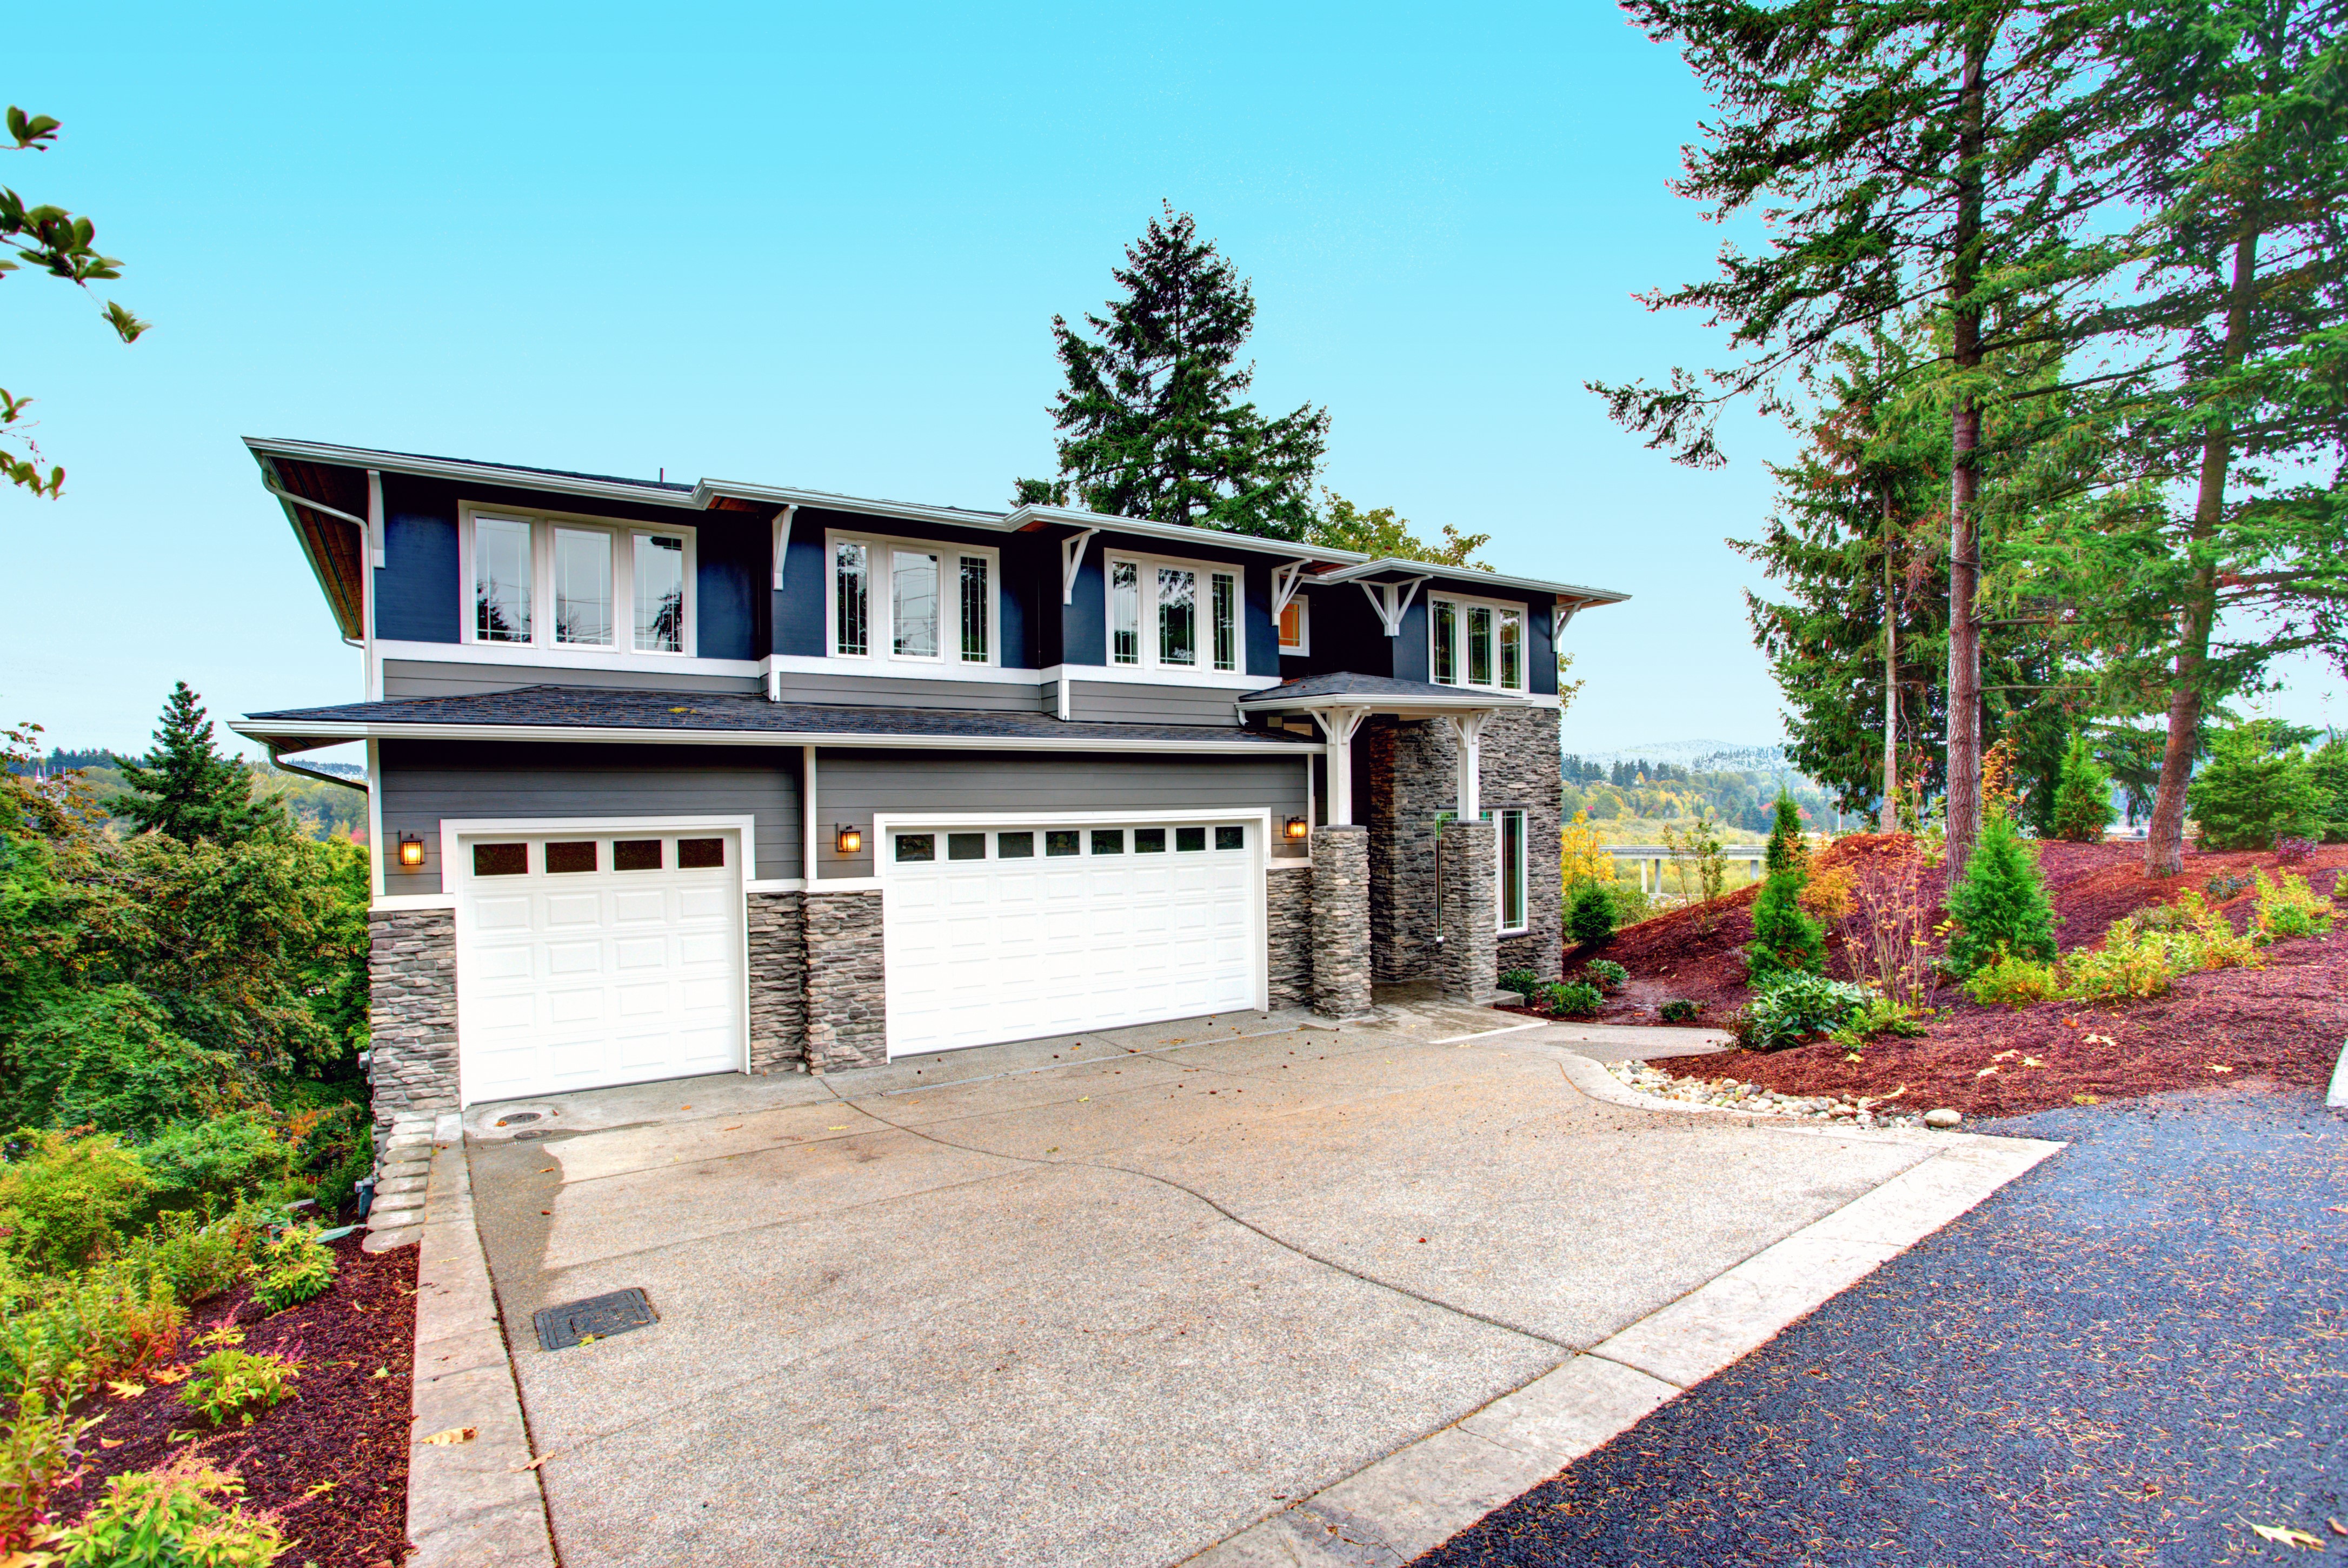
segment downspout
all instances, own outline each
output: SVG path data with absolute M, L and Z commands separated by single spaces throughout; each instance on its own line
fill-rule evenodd
M 290 761 L 283 756 L 279 746 L 271 743 L 268 748 L 271 764 L 281 770 L 354 789 L 366 795 L 372 792 L 367 783 Z

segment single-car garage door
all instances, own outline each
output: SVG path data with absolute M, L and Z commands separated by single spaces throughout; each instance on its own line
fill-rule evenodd
M 1262 821 L 1180 821 L 1163 817 L 1018 825 L 889 822 L 880 833 L 889 1047 L 893 1056 L 1262 1006 L 1266 996 Z
M 736 832 L 623 830 L 464 836 L 457 843 L 459 1033 L 465 1103 L 742 1068 L 745 1062 L 745 966 L 739 836 Z

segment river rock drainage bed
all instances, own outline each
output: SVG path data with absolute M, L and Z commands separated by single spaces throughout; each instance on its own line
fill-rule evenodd
M 1827 1121 L 1846 1121 L 1862 1128 L 1912 1128 L 1921 1126 L 1955 1126 L 1960 1119 L 1954 1111 L 1924 1113 L 1911 1109 L 1896 1109 L 1885 1103 L 1890 1097 L 1861 1097 L 1855 1100 L 1841 1098 L 1790 1095 L 1730 1078 L 1698 1079 L 1677 1078 L 1636 1061 L 1605 1063 L 1607 1071 L 1627 1086 L 1649 1096 L 1743 1111 Z

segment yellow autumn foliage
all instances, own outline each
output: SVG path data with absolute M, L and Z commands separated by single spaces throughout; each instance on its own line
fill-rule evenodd
M 1612 858 L 1604 851 L 1604 841 L 1598 828 L 1590 822 L 1587 809 L 1576 811 L 1573 820 L 1560 830 L 1560 860 L 1563 884 L 1569 889 L 1581 882 L 1611 883 L 1616 879 Z

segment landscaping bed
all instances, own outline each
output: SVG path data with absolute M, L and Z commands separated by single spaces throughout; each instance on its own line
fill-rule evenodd
M 2277 941 L 2263 949 L 2261 967 L 2212 969 L 2177 976 L 2165 995 L 2127 1001 L 2043 1002 L 2019 1007 L 1977 1003 L 1951 983 L 1935 985 L 1929 999 L 1935 1011 L 1920 1037 L 1877 1036 L 1856 1052 L 1824 1038 L 1780 1051 L 1656 1060 L 1653 1066 L 1677 1076 L 1734 1078 L 1784 1095 L 1892 1098 L 1889 1104 L 1919 1110 L 1948 1106 L 1971 1117 L 2003 1115 L 2214 1083 L 2260 1083 L 2321 1090 L 2348 1036 L 2348 921 L 2325 935 Z M 1602 945 L 1567 953 L 1567 977 L 1601 957 L 1623 965 L 1632 981 L 1599 1012 L 1601 1022 L 1656 1024 L 1663 1002 L 1682 997 L 1700 1004 L 1699 1022 L 1725 1027 L 1748 997 L 1740 948 L 1752 938 L 1753 890 L 1742 890 L 1704 910 L 1681 910 L 1625 928 Z M 2348 846 L 2325 846 L 2297 864 L 2280 867 L 2274 853 L 2188 853 L 2183 875 L 2156 880 L 2143 874 L 2141 844 L 2037 844 L 2047 894 L 2059 918 L 2055 943 L 2065 954 L 2098 944 L 2115 919 L 2207 890 L 2214 877 L 2297 872 L 2320 893 L 2343 892 Z M 1865 835 L 1838 841 L 1819 857 L 1819 866 L 1855 865 L 1899 849 L 1900 841 Z M 1937 926 L 1944 917 L 1942 873 L 1931 869 L 1920 891 Z M 2253 897 L 2247 890 L 2210 903 L 2240 929 Z M 1838 936 L 1828 935 L 1828 973 L 1853 974 Z
M 60 1523 L 70 1522 L 102 1493 L 107 1477 L 162 1468 L 191 1450 L 242 1481 L 244 1512 L 273 1517 L 290 1540 L 280 1563 L 317 1568 L 371 1568 L 401 1563 L 406 1553 L 406 1499 L 417 1248 L 366 1254 L 356 1233 L 330 1244 L 339 1262 L 333 1284 L 322 1295 L 271 1315 L 253 1303 L 249 1283 L 191 1310 L 175 1357 L 81 1401 L 74 1413 L 99 1420 L 83 1435 L 79 1472 L 51 1494 L 50 1508 Z M 243 1335 L 242 1351 L 282 1356 L 299 1365 L 295 1396 L 257 1415 L 251 1425 L 211 1429 L 179 1398 L 187 1374 L 208 1352 L 198 1341 L 231 1324 Z

